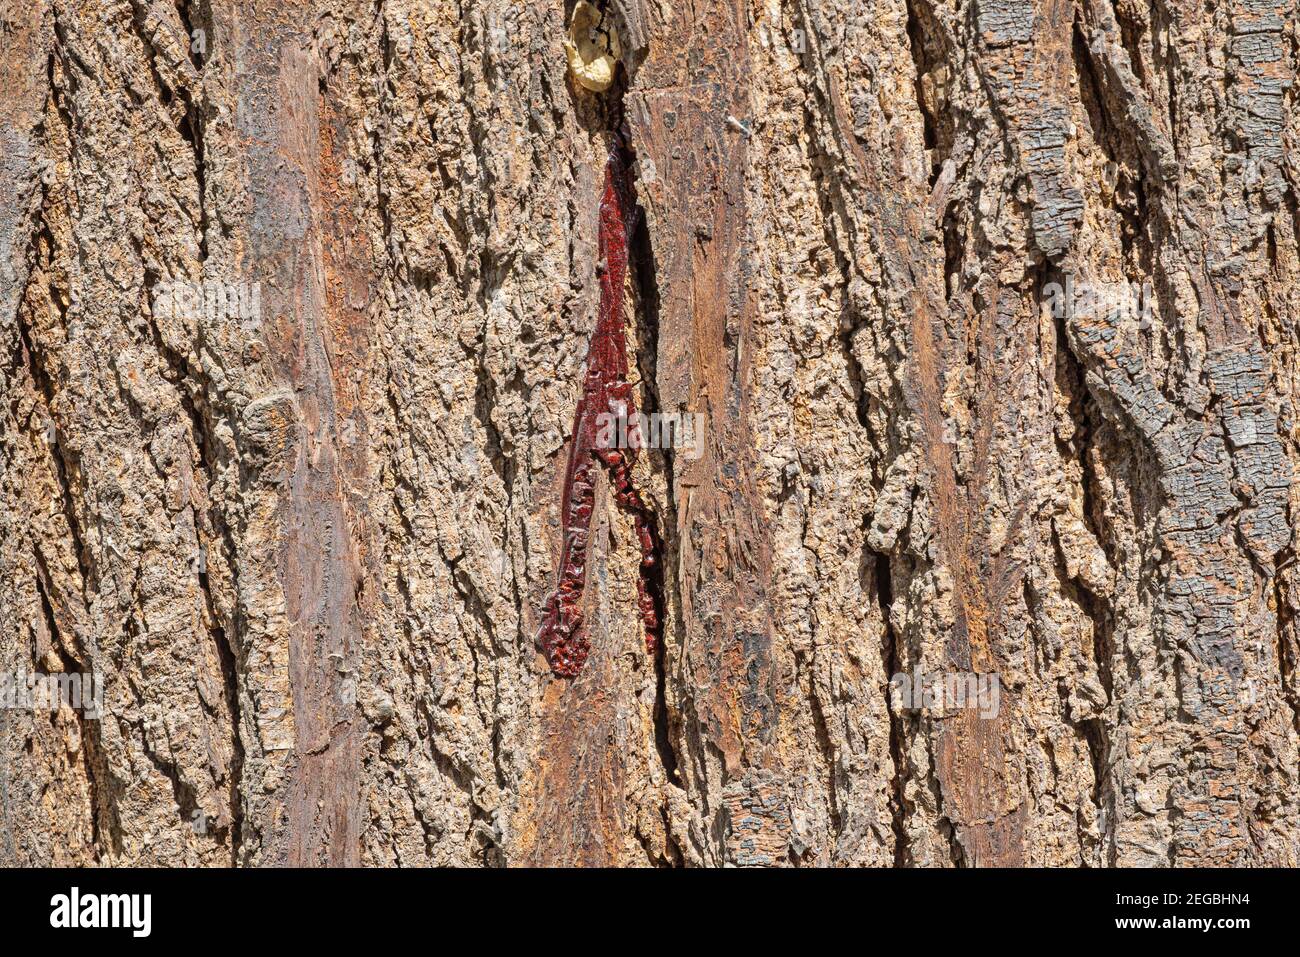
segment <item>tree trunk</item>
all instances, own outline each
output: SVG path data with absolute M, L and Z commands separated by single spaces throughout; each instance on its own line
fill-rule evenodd
M 3 0 L 0 30 L 0 673 L 101 679 L 104 706 L 0 709 L 0 864 L 1185 865 L 1300 864 L 1300 688 L 1294 531 L 1300 439 L 1300 174 L 1295 123 L 1296 5 L 1286 0 L 697 0 L 618 0 L 595 11 L 621 41 L 613 82 L 596 91 L 564 44 L 575 4 L 479 0 Z M 610 258 L 601 207 L 609 151 L 625 151 L 634 190 L 624 307 L 630 392 L 641 412 L 702 422 L 698 440 L 627 457 L 644 513 L 597 467 L 579 610 L 589 655 L 574 678 L 553 673 L 538 642 L 570 524 L 570 447 Z M 637 582 L 662 621 L 650 653 Z

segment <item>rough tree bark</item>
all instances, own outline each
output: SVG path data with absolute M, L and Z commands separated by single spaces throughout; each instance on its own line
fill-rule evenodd
M 1296 552 L 1300 293 L 1295 4 L 1286 0 L 621 0 L 611 6 L 623 63 L 603 93 L 574 82 L 563 45 L 573 0 L 4 0 L 0 5 L 0 671 L 102 675 L 105 712 L 0 710 L 0 864 L 1236 865 L 1300 863 L 1300 696 Z M 633 237 L 626 320 L 637 407 L 705 417 L 702 455 L 651 449 L 637 458 L 634 478 L 661 531 L 663 642 L 645 655 L 634 524 L 599 473 L 583 603 L 591 656 L 576 679 L 553 677 L 534 641 L 556 574 L 567 443 L 598 303 L 597 216 L 609 136 L 625 132 L 643 217 Z M 998 714 L 903 707 L 888 693 L 891 674 L 972 672 L 999 676 Z M 1052 309 L 1051 283 L 1068 288 L 1150 284 L 1150 318 L 1107 308 Z M 253 314 L 211 294 L 233 288 L 258 293 Z M 176 309 L 175 288 L 208 290 L 207 302 Z

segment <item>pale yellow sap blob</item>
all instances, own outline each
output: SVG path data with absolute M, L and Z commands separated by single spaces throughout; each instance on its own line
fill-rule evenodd
M 574 10 L 567 37 L 564 41 L 570 71 L 581 86 L 594 92 L 603 92 L 613 83 L 617 60 L 621 53 L 618 37 L 612 23 L 606 24 L 605 33 L 596 29 L 600 22 L 600 13 L 586 0 L 580 0 Z

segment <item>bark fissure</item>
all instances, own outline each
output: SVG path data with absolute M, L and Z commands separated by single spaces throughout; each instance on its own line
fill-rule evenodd
M 91 828 L 92 860 L 98 862 L 102 832 L 101 815 L 101 791 L 94 763 L 92 740 L 84 707 L 74 709 L 75 719 L 78 723 L 83 772 L 86 779 L 88 794 L 88 809 Z M 78 661 L 63 636 L 49 596 L 48 573 L 42 562 L 39 573 L 34 582 L 46 628 L 55 651 L 61 660 L 63 674 L 81 674 L 83 682 L 87 678 L 88 669 L 85 662 Z
M 904 765 L 903 756 L 904 738 L 903 721 L 894 706 L 891 684 L 884 691 L 889 720 L 889 745 L 893 768 L 891 783 L 892 826 L 894 838 L 894 867 L 909 866 L 910 860 L 906 824 L 907 806 L 904 794 Z M 903 671 L 898 648 L 899 639 L 890 617 L 894 601 L 889 556 L 876 553 L 874 565 L 876 596 L 884 624 L 885 640 L 881 651 L 887 680 Z
M 675 727 L 668 703 L 667 627 L 670 620 L 667 607 L 666 581 L 677 581 L 677 549 L 673 532 L 677 527 L 677 514 L 672 481 L 667 481 L 666 485 L 666 501 L 663 511 L 655 513 L 656 539 L 659 549 L 650 591 L 655 603 L 656 616 L 661 625 L 661 634 L 653 653 L 655 692 L 653 711 L 653 723 L 656 752 L 668 782 L 678 788 L 683 787 L 675 743 Z M 659 337 L 659 295 L 652 242 L 643 211 L 637 214 L 637 222 L 629 246 L 629 269 L 636 292 L 634 313 L 639 322 L 639 341 L 634 352 L 644 396 L 642 407 L 648 416 L 663 413 L 656 385 L 655 347 Z M 669 445 L 656 451 L 663 457 L 665 475 L 673 476 L 675 449 Z M 672 578 L 667 577 L 669 568 L 674 572 Z

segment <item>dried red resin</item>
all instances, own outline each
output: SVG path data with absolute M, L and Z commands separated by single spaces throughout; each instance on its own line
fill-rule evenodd
M 656 598 L 659 548 L 655 519 L 632 482 L 633 467 L 640 442 L 633 391 L 628 379 L 629 370 L 624 325 L 624 291 L 628 268 L 628 248 L 634 226 L 635 200 L 621 144 L 615 139 L 607 159 L 599 216 L 600 295 L 597 323 L 589 344 L 583 390 L 576 409 L 564 484 L 562 508 L 563 539 L 558 587 L 546 600 L 538 642 L 555 674 L 566 678 L 578 675 L 585 663 L 591 646 L 584 629 L 581 607 L 587 572 L 586 564 L 598 464 L 605 466 L 617 505 L 632 516 L 641 556 L 637 601 L 645 630 L 647 652 L 654 653 L 659 638 L 660 616 Z M 603 414 L 626 421 L 627 448 L 598 448 Z

